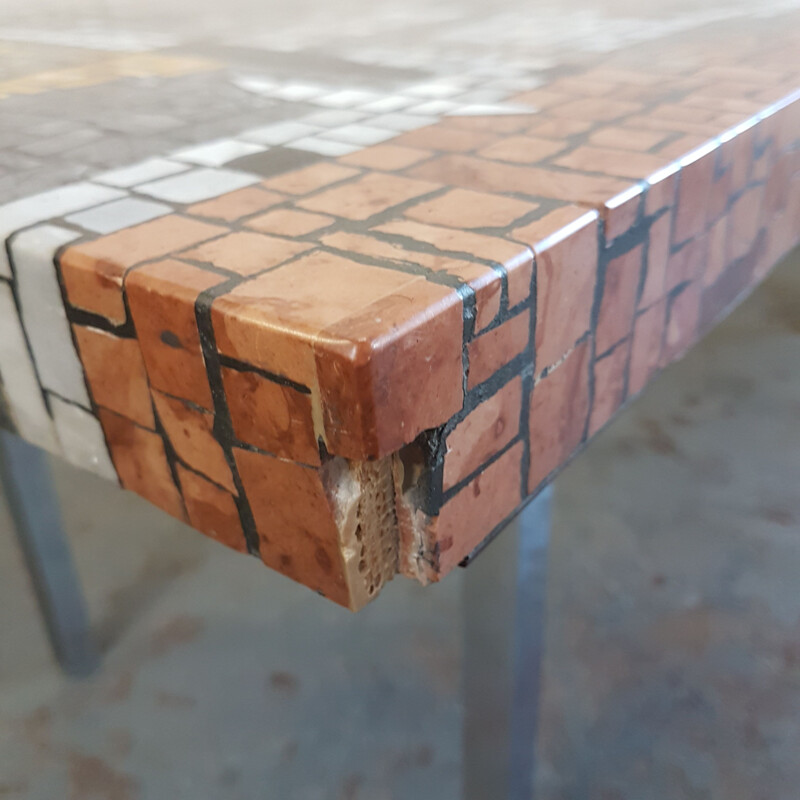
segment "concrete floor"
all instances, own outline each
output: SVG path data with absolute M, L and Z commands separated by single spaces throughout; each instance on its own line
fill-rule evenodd
M 549 589 L 549 622 L 540 753 L 539 798 L 553 800 L 794 800 L 800 781 L 800 255 L 796 252 L 748 301 L 680 363 L 670 368 L 564 472 L 559 481 Z M 427 589 L 398 578 L 376 603 L 355 617 L 174 522 L 136 498 L 56 462 L 56 480 L 96 629 L 105 649 L 103 669 L 90 680 L 71 684 L 54 669 L 7 514 L 0 514 L 0 798 L 4 800 L 407 800 L 453 800 L 460 793 L 460 593 L 464 572 Z

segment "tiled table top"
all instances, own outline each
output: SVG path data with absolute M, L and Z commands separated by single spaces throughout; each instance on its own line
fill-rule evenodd
M 179 519 L 350 608 L 359 609 L 397 572 L 427 583 L 442 578 L 506 523 L 659 369 L 678 357 L 800 239 L 800 24 L 794 14 L 754 27 L 743 25 L 663 40 L 657 48 L 626 48 L 532 76 L 522 68 L 494 78 L 477 70 L 407 82 L 388 91 L 249 76 L 237 79 L 249 92 L 300 104 L 298 115 L 114 169 L 0 207 L 0 421 L 28 440 L 137 492 Z

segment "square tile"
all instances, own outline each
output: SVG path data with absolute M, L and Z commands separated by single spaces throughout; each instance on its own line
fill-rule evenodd
M 186 171 L 189 167 L 185 164 L 160 158 L 152 158 L 130 166 L 108 171 L 94 177 L 93 181 L 111 186 L 123 188 L 129 188 L 140 184 Z
M 292 121 L 285 121 L 258 128 L 251 129 L 239 135 L 239 139 L 265 145 L 280 145 L 298 139 L 311 136 L 323 130 L 322 126 L 312 125 L 304 122 Z
M 246 173 L 222 169 L 201 168 L 185 173 L 137 186 L 137 192 L 170 202 L 183 204 L 194 203 L 212 198 L 259 182 L 261 177 Z
M 385 129 L 358 124 L 352 124 L 332 129 L 321 135 L 324 138 L 340 141 L 361 147 L 377 144 L 392 138 L 396 135 L 394 131 L 389 131 Z
M 371 118 L 369 121 L 370 125 L 400 132 L 415 130 L 435 123 L 439 120 L 435 116 L 419 115 L 415 115 L 404 113 L 387 113 Z
M 372 91 L 356 89 L 345 89 L 319 96 L 313 100 L 314 104 L 326 107 L 335 108 L 350 108 L 363 105 L 380 98 L 380 94 Z
M 311 152 L 328 157 L 336 157 L 348 154 L 360 149 L 361 145 L 354 145 L 329 139 L 317 137 L 307 137 L 293 141 L 286 146 L 288 147 Z
M 265 146 L 233 139 L 221 139 L 173 152 L 170 156 L 179 161 L 210 167 L 219 167 L 237 158 L 263 151 Z
M 172 207 L 160 203 L 143 200 L 133 197 L 121 199 L 84 211 L 69 215 L 66 220 L 85 229 L 96 233 L 107 234 L 163 216 L 172 212 Z
M 364 119 L 368 114 L 362 111 L 343 109 L 327 109 L 312 113 L 302 118 L 300 121 L 307 124 L 324 128 L 333 128 L 348 125 Z

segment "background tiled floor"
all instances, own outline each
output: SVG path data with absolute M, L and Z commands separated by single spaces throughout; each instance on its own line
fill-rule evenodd
M 541 745 L 541 797 L 550 800 L 792 800 L 800 775 L 800 597 L 796 590 L 800 564 L 800 425 L 800 259 L 796 253 L 731 317 L 679 364 L 672 367 L 559 478 L 549 594 L 549 623 Z M 94 620 L 106 650 L 104 668 L 85 684 L 69 684 L 53 669 L 7 517 L 0 517 L 0 797 L 17 799 L 188 800 L 457 798 L 460 772 L 460 573 L 427 590 L 399 578 L 364 612 L 353 616 L 164 517 L 139 499 L 56 463 L 57 482 Z

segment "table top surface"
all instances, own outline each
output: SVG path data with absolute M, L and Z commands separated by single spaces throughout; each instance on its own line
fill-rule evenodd
M 270 28 L 259 27 L 255 7 L 209 29 L 203 14 L 183 40 L 161 19 L 158 37 L 140 19 L 126 18 L 127 38 L 79 25 L 58 42 L 59 31 L 11 26 L 0 44 L 11 55 L 0 73 L 0 109 L 5 175 L 0 175 L 0 333 L 0 421 L 30 441 L 132 489 L 173 515 L 351 609 L 362 607 L 397 573 L 434 582 L 473 554 L 663 367 L 677 358 L 794 245 L 800 233 L 800 18 L 792 3 L 727 3 L 696 7 L 676 2 L 645 11 L 628 3 L 568 4 L 534 14 L 517 3 L 497 9 L 419 5 L 400 17 L 391 6 L 312 11 L 303 19 L 273 16 Z

